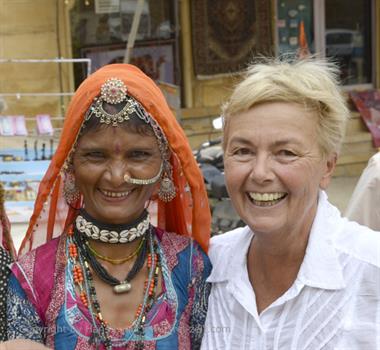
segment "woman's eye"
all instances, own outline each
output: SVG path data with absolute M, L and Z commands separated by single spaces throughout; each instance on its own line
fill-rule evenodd
M 297 156 L 293 151 L 289 150 L 280 150 L 278 153 L 279 156 L 283 157 L 287 157 L 291 158 L 293 157 L 297 157 Z
M 236 152 L 233 152 L 237 155 L 238 155 L 242 156 L 251 154 L 251 151 L 247 148 L 240 148 L 234 151 Z
M 95 152 L 89 152 L 84 155 L 88 158 L 96 159 L 100 159 L 104 158 L 104 154 L 101 152 L 93 151 Z
M 150 156 L 150 153 L 148 151 L 140 150 L 136 150 L 131 152 L 130 151 L 130 156 L 133 158 L 146 158 Z

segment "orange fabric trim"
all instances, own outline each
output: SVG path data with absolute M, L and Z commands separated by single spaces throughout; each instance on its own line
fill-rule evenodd
M 52 194 L 51 203 L 49 214 L 48 224 L 47 231 L 46 239 L 47 241 L 51 240 L 53 236 L 55 219 L 57 206 L 59 190 L 60 186 L 61 178 L 60 175 L 55 183 L 54 189 Z

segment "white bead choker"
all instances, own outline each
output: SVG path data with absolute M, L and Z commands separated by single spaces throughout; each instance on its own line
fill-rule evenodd
M 129 225 L 105 225 L 99 223 L 82 210 L 81 212 L 76 218 L 75 222 L 77 230 L 81 233 L 83 233 L 89 238 L 95 240 L 99 240 L 106 243 L 129 243 L 142 236 L 147 232 L 150 225 L 150 219 L 149 215 L 145 210 L 142 216 L 133 223 Z

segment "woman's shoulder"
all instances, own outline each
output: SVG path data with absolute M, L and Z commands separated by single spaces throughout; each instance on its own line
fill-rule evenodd
M 65 240 L 62 235 L 59 237 L 55 238 L 25 254 L 20 257 L 12 264 L 11 269 L 12 273 L 19 282 L 23 284 L 23 286 L 32 285 L 39 288 L 41 284 L 40 282 L 46 279 L 46 276 L 52 277 L 57 266 L 57 261 L 61 264 L 64 263 L 61 257 L 64 252 L 64 244 Z
M 379 269 L 380 267 L 380 233 L 358 223 L 350 220 L 346 217 L 342 217 L 340 211 L 334 206 L 328 202 L 326 194 L 323 191 L 320 196 L 320 203 L 316 217 L 317 217 L 315 225 L 317 232 L 323 233 L 323 237 L 333 246 L 337 253 L 337 257 L 346 265 L 350 262 L 355 262 L 370 266 Z
M 208 269 L 210 266 L 210 262 L 208 257 L 202 249 L 198 243 L 191 238 L 187 236 L 180 235 L 172 232 L 163 231 L 157 228 L 156 233 L 159 240 L 161 248 L 170 269 L 171 271 L 178 265 L 185 265 L 192 261 L 199 262 L 191 265 L 198 267 L 201 269 Z
M 23 266 L 21 265 L 29 264 L 31 260 L 35 260 L 37 256 L 38 257 L 43 257 L 45 262 L 46 262 L 50 259 L 56 260 L 55 259 L 56 253 L 58 249 L 59 244 L 62 238 L 62 236 L 55 238 L 44 244 L 28 252 L 21 256 L 17 259 L 17 264 Z
M 191 238 L 187 236 L 181 235 L 174 232 L 170 232 L 157 228 L 156 229 L 156 235 L 160 242 L 162 247 L 174 250 L 178 253 L 184 250 L 189 246 L 191 242 Z
M 355 222 L 344 219 L 344 224 L 341 233 L 334 238 L 334 245 L 337 250 L 358 261 L 369 264 L 378 269 L 380 269 L 380 231 L 375 231 L 365 226 L 359 224 Z
M 236 251 L 240 246 L 244 245 L 247 241 L 252 235 L 252 233 L 248 226 L 243 227 L 239 227 L 235 229 L 222 234 L 217 235 L 212 237 L 210 243 L 209 256 L 212 262 L 220 256 L 226 256 L 226 253 L 230 251 Z
M 195 250 L 200 251 L 204 253 L 200 246 L 195 240 L 190 237 L 178 234 L 174 232 L 170 232 L 159 229 L 156 229 L 156 234 L 160 242 L 160 244 L 163 250 L 166 251 L 170 250 L 172 253 L 179 254 L 188 250 Z

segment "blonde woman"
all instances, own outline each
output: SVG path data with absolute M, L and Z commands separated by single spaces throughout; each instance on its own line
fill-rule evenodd
M 359 349 L 380 349 L 380 233 L 342 218 L 337 208 L 330 204 L 325 192 L 335 167 L 343 137 L 348 111 L 337 84 L 338 69 L 334 65 L 318 60 L 306 59 L 294 62 L 275 60 L 252 64 L 242 82 L 238 84 L 224 110 L 224 155 L 226 184 L 234 207 L 247 226 L 213 238 L 209 252 L 213 270 L 208 280 L 212 285 L 202 349 Z

